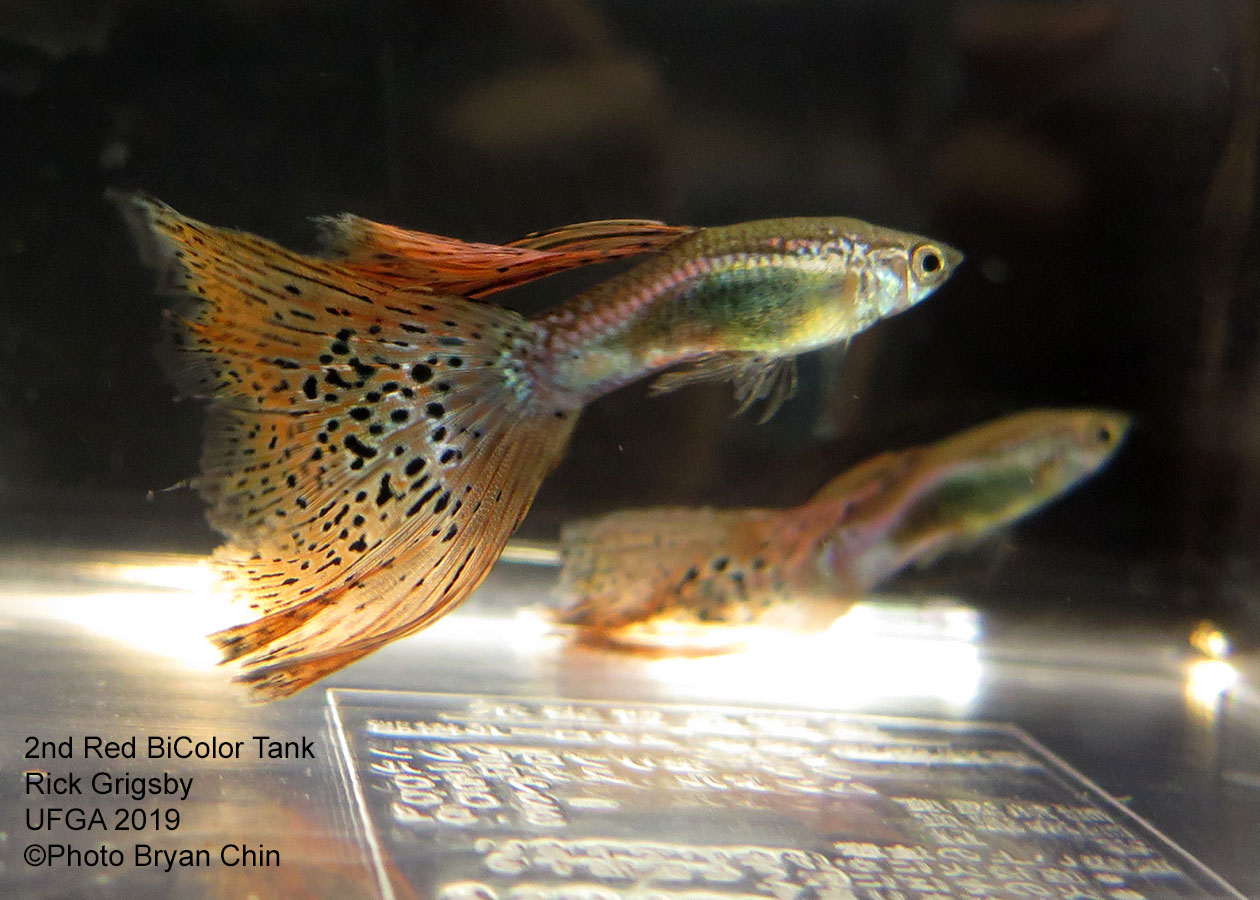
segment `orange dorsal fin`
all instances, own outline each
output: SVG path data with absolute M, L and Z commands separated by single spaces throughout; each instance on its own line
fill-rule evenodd
M 420 286 L 469 297 L 480 297 L 566 270 L 657 250 L 696 229 L 669 225 L 657 221 L 628 219 L 587 222 L 535 233 L 504 245 L 467 241 L 423 232 L 412 231 L 347 214 L 319 219 L 328 257 L 352 269 L 393 284 Z

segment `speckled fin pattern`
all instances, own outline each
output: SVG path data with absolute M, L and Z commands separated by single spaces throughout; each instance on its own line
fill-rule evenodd
M 226 585 L 260 617 L 211 636 L 228 660 L 240 660 L 240 675 L 263 700 L 287 695 L 438 617 L 465 598 L 486 575 L 568 441 L 575 414 L 538 406 L 523 363 L 539 338 L 518 314 L 425 287 L 400 287 L 343 263 L 303 256 L 249 234 L 204 225 L 146 197 L 117 197 L 162 285 L 191 299 L 168 316 L 179 365 L 174 371 L 184 392 L 210 401 L 202 474 L 195 483 L 209 504 L 209 521 L 229 539 L 216 555 Z
M 757 542 L 756 528 L 747 527 L 750 519 L 746 511 L 719 511 L 710 509 L 656 508 L 626 511 L 565 525 L 561 538 L 563 568 L 557 593 L 565 602 L 556 614 L 557 621 L 606 631 L 651 618 L 678 606 L 697 603 L 698 595 L 720 597 L 722 604 L 741 591 L 740 579 L 731 579 L 731 573 L 740 573 L 742 558 L 732 569 L 731 552 L 748 548 L 749 538 Z M 746 555 L 764 568 L 768 560 L 754 549 Z
M 463 241 L 445 236 L 407 230 L 347 214 L 319 219 L 327 255 L 352 270 L 397 285 L 426 286 L 467 297 L 480 297 L 565 270 L 657 250 L 696 229 L 683 226 L 671 226 L 657 221 L 625 219 L 587 222 L 539 232 L 505 245 Z

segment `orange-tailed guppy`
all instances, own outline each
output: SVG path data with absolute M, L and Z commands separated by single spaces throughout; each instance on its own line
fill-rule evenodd
M 210 636 L 260 698 L 283 697 L 438 618 L 465 598 L 484 578 L 568 442 L 580 409 L 597 397 L 655 372 L 663 390 L 701 379 L 732 378 L 743 407 L 764 399 L 768 416 L 792 390 L 796 355 L 842 341 L 922 300 L 945 281 L 963 256 L 943 243 L 845 218 L 794 218 L 697 229 L 637 220 L 612 220 L 565 227 L 499 246 L 412 232 L 346 215 L 325 220 L 326 255 L 301 255 L 252 234 L 204 225 L 151 198 L 116 196 L 161 284 L 187 297 L 169 316 L 181 390 L 210 402 L 198 488 L 209 504 L 209 521 L 228 538 L 215 556 L 226 585 L 256 611 L 258 618 Z M 645 262 L 533 318 L 474 299 L 568 268 L 655 250 Z

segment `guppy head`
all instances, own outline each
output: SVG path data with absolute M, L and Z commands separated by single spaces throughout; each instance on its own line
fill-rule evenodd
M 856 221 L 853 229 L 855 253 L 852 263 L 859 273 L 860 292 L 864 300 L 871 305 L 872 319 L 881 318 L 901 312 L 924 299 L 944 283 L 965 258 L 962 252 L 944 243 L 924 236 Z
M 937 447 L 952 449 L 938 456 L 953 457 L 957 464 L 969 459 L 973 466 L 958 466 L 963 476 L 982 484 L 988 476 L 1000 484 L 1007 473 L 1015 473 L 1013 478 L 1004 479 L 1019 485 L 1019 490 L 1011 493 L 1022 495 L 1031 503 L 1039 503 L 1055 497 L 1102 467 L 1120 446 L 1130 427 L 1130 416 L 1117 411 L 1097 409 L 1043 409 L 1026 411 L 972 429 Z M 949 463 L 942 459 L 942 469 L 949 469 Z

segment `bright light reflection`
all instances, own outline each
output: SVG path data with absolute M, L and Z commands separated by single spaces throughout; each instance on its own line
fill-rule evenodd
M 43 585 L 17 593 L 11 590 L 0 592 L 0 608 L 15 618 L 55 620 L 81 627 L 139 650 L 170 658 L 193 669 L 210 669 L 218 662 L 220 653 L 205 639 L 207 634 L 238 621 L 241 616 L 227 598 L 212 590 L 215 578 L 207 560 L 196 557 L 152 554 L 123 558 L 120 562 L 92 561 L 68 564 L 57 569 L 57 574 L 87 582 L 76 590 L 43 590 Z
M 1203 621 L 1194 628 L 1189 637 L 1189 642 L 1193 647 L 1206 655 L 1215 659 L 1223 659 L 1230 655 L 1232 648 L 1228 636 L 1210 621 Z
M 647 663 L 653 678 L 668 686 L 694 685 L 709 692 L 716 686 L 724 693 L 748 699 L 858 708 L 877 704 L 881 700 L 912 697 L 938 700 L 950 706 L 963 707 L 972 702 L 978 693 L 982 669 L 977 642 L 981 632 L 976 611 L 958 606 L 861 603 L 821 633 L 805 635 L 764 628 L 743 628 L 737 633 L 744 650 L 720 656 L 660 658 Z
M 696 685 L 699 690 L 749 699 L 858 707 L 893 697 L 933 698 L 958 707 L 972 702 L 978 690 L 982 667 L 976 645 L 981 631 L 976 611 L 953 603 L 876 603 L 860 603 L 821 633 L 805 635 L 748 626 L 715 638 L 715 649 L 735 643 L 746 649 L 722 656 L 660 658 L 646 661 L 654 678 L 670 686 Z M 55 620 L 78 626 L 141 651 L 163 656 L 195 669 L 213 669 L 220 656 L 205 635 L 241 620 L 242 613 L 216 586 L 210 561 L 199 557 L 150 554 L 117 559 L 81 561 L 57 566 L 57 575 L 81 582 L 70 589 L 44 590 L 42 586 L 0 592 L 0 612 L 16 618 Z M 549 616 L 527 608 L 512 616 L 465 613 L 445 617 L 418 638 L 506 646 L 522 656 L 537 653 L 557 638 Z M 1220 696 L 1236 674 L 1228 664 L 1207 659 L 1191 670 L 1187 694 Z
M 532 609 L 521 609 L 511 616 L 474 613 L 461 610 L 443 617 L 411 639 L 416 641 L 433 640 L 446 645 L 453 644 L 483 643 L 510 647 L 513 653 L 528 655 L 541 649 L 546 643 L 553 642 L 554 634 L 550 621 Z
M 216 577 L 208 561 L 203 558 L 193 561 L 176 561 L 149 563 L 116 563 L 102 562 L 86 563 L 76 567 L 76 571 L 85 575 L 124 584 L 161 589 L 196 592 L 209 590 L 213 587 Z M 182 560 L 182 557 L 172 557 L 171 560 Z
M 157 654 L 196 669 L 214 668 L 222 654 L 207 640 L 206 635 L 249 618 L 249 614 L 216 587 L 217 576 L 208 558 L 171 554 L 137 554 L 106 559 L 52 560 L 47 575 L 33 562 L 32 577 L 16 589 L 13 582 L 0 589 L 0 614 L 15 619 L 55 620 L 80 627 L 143 652 Z M 526 654 L 538 651 L 551 634 L 550 622 L 526 609 L 515 616 L 460 614 L 445 617 L 424 633 L 436 640 L 504 645 Z
M 1217 659 L 1200 659 L 1191 663 L 1188 668 L 1185 689 L 1185 695 L 1189 701 L 1207 710 L 1215 710 L 1221 696 L 1235 684 L 1238 678 L 1238 671 L 1230 663 Z
M 975 644 L 981 637 L 980 617 L 976 610 L 944 599 L 933 602 L 899 602 L 891 600 L 876 602 L 860 601 L 845 615 L 832 624 L 827 631 L 862 632 L 885 637 L 892 636 L 933 640 L 952 640 Z

